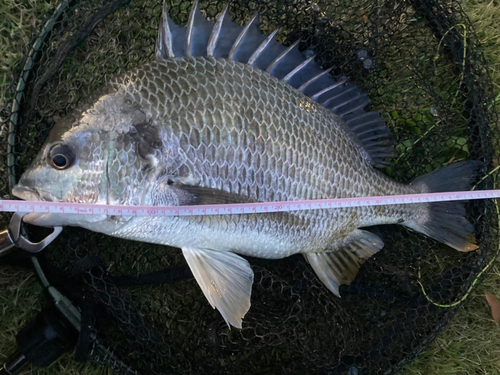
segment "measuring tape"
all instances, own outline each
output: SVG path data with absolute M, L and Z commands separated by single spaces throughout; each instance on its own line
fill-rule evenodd
M 176 206 L 131 206 L 54 202 L 9 200 L 0 200 L 0 212 L 45 213 L 84 214 L 95 215 L 132 216 L 142 217 L 147 216 L 192 216 L 225 215 L 297 211 L 308 210 L 343 208 L 388 205 L 426 203 L 481 199 L 500 198 L 500 190 L 482 190 L 484 191 L 448 192 L 402 195 L 327 199 L 291 201 L 247 203 L 208 205 Z

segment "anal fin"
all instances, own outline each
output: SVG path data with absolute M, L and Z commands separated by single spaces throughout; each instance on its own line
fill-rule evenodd
M 213 308 L 217 308 L 225 320 L 227 324 L 238 328 L 242 328 L 242 319 L 248 311 L 251 304 L 250 300 L 254 274 L 248 262 L 241 257 L 228 251 L 219 251 L 206 249 L 192 248 L 182 248 L 183 254 L 194 276 L 202 290 L 205 296 Z
M 354 279 L 362 263 L 367 259 L 379 251 L 384 245 L 381 239 L 373 233 L 364 230 L 356 229 L 347 237 L 345 246 L 335 251 L 327 251 L 315 253 L 308 253 L 304 255 L 318 277 L 329 290 L 339 297 L 339 286 L 343 284 L 350 284 Z

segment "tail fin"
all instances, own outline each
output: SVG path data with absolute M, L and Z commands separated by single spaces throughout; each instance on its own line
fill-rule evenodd
M 404 223 L 404 225 L 422 233 L 459 251 L 466 252 L 477 249 L 473 225 L 469 223 L 465 216 L 466 212 L 464 207 L 463 202 L 439 202 L 429 204 L 427 213 L 422 215 L 411 222 Z M 430 192 L 463 191 L 470 190 L 472 184 L 476 179 L 483 164 L 478 161 L 468 161 L 453 164 L 417 178 L 412 183 L 416 190 L 421 193 Z

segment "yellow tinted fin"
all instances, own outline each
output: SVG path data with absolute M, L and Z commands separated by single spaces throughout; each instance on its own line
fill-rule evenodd
M 340 249 L 330 252 L 308 253 L 304 255 L 317 275 L 324 285 L 336 295 L 340 297 L 339 290 L 339 286 L 343 284 L 350 284 L 354 279 L 362 263 L 381 249 L 384 245 L 381 239 L 373 233 L 364 230 L 356 229 L 347 239 L 347 244 Z

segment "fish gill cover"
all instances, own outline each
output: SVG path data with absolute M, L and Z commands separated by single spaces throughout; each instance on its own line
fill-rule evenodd
M 422 235 L 398 226 L 379 226 L 372 230 L 386 245 L 362 266 L 352 285 L 340 287 L 341 300 L 325 288 L 302 257 L 294 256 L 279 260 L 249 259 L 255 275 L 251 306 L 241 330 L 228 328 L 221 316 L 207 304 L 178 249 L 116 239 L 74 228 L 66 228 L 61 237 L 40 256 L 52 282 L 66 291 L 83 309 L 99 342 L 91 342 L 87 360 L 110 366 L 120 373 L 394 373 L 420 352 L 449 320 L 498 250 L 497 206 L 492 201 L 467 203 L 467 217 L 475 226 L 479 250 L 462 254 Z M 384 173 L 403 183 L 459 160 L 482 160 L 487 167 L 486 176 L 475 189 L 492 189 L 495 185 L 490 173 L 497 165 L 498 140 L 493 132 L 496 120 L 487 68 L 468 20 L 455 2 L 403 1 L 376 2 L 359 0 L 353 2 L 331 1 L 232 1 L 230 8 L 231 19 L 243 26 L 258 9 L 262 16 L 261 29 L 266 35 L 281 26 L 276 40 L 288 46 L 300 38 L 299 49 L 306 58 L 316 54 L 315 62 L 337 77 L 345 76 L 370 98 L 370 110 L 381 112 L 396 140 L 396 155 Z M 28 48 L 18 70 L 21 86 L 15 82 L 10 91 L 11 99 L 2 110 L 2 135 L 11 137 L 0 146 L 3 162 L 0 177 L 2 197 L 9 197 L 10 187 L 37 154 L 56 118 L 65 116 L 108 78 L 154 59 L 157 31 L 161 13 L 161 2 L 117 1 L 62 3 L 55 17 L 51 12 Z M 167 1 L 174 23 L 186 25 L 192 5 L 190 1 Z M 223 1 L 200 1 L 201 10 L 208 19 L 214 22 L 227 4 Z

